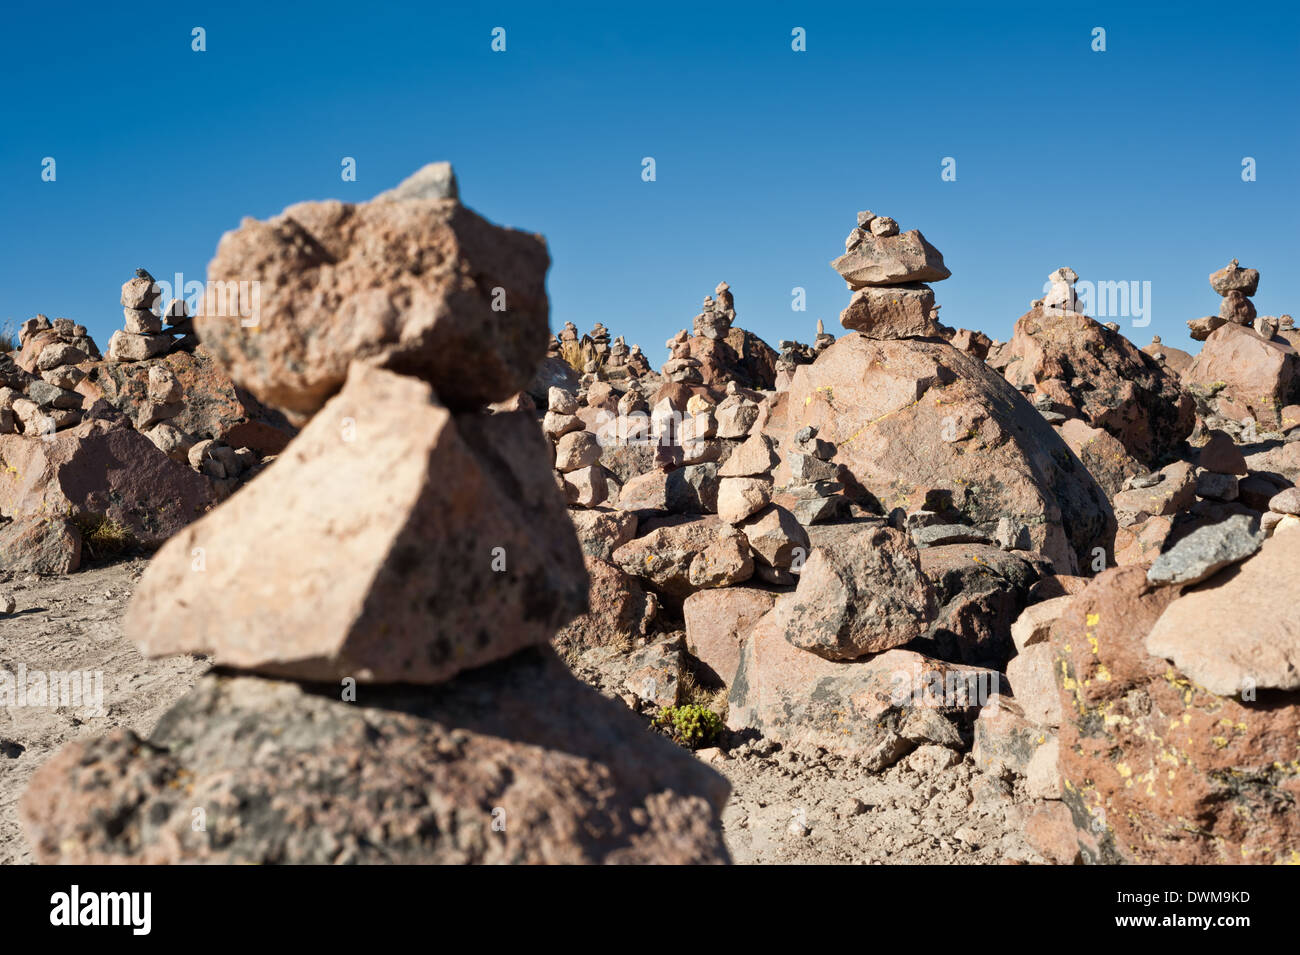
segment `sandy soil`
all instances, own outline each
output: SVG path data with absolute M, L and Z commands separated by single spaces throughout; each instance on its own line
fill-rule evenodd
M 183 657 L 146 661 L 123 636 L 121 622 L 130 594 L 147 562 L 130 560 L 61 577 L 0 581 L 0 591 L 10 592 L 18 604 L 14 615 L 0 617 L 0 669 L 16 676 L 23 665 L 29 671 L 85 671 L 102 673 L 103 715 L 92 716 L 85 707 L 69 708 L 30 705 L 0 707 L 0 864 L 31 863 L 31 855 L 17 818 L 17 803 L 35 769 L 64 743 L 80 736 L 100 735 L 113 727 L 125 725 L 145 736 L 168 707 L 189 689 L 209 665 L 201 658 Z
M 734 790 L 723 817 L 725 840 L 737 864 L 988 864 L 1044 861 L 1024 840 L 1022 821 L 1027 798 L 1005 782 L 976 771 L 970 756 L 935 746 L 922 747 L 888 770 L 873 774 L 846 760 L 826 757 L 819 759 L 778 751 L 765 754 L 762 741 L 755 750 L 744 747 L 712 765 L 729 778 Z
M 883 773 L 870 773 L 848 760 L 788 753 L 766 740 L 740 744 L 727 753 L 714 749 L 696 754 L 730 779 L 734 791 L 723 818 L 726 841 L 736 863 L 984 863 L 1041 861 L 1022 836 L 1022 808 L 1029 802 L 1008 784 L 975 771 L 969 756 L 934 746 L 923 747 Z M 102 672 L 105 713 L 95 716 L 83 710 L 34 706 L 0 708 L 0 864 L 30 863 L 31 855 L 17 818 L 17 803 L 35 769 L 66 741 L 125 725 L 146 736 L 164 711 L 191 687 L 209 665 L 203 658 L 183 657 L 146 661 L 123 636 L 120 622 L 132 590 L 146 563 L 141 559 L 81 571 L 67 577 L 0 582 L 0 590 L 12 593 L 19 605 L 14 615 L 0 618 L 0 670 L 17 673 L 18 669 Z M 577 673 L 601 688 L 602 675 L 578 666 Z

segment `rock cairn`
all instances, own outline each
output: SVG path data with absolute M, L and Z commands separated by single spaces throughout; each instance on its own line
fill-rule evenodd
M 576 371 L 592 380 L 608 380 L 626 383 L 651 372 L 650 367 L 638 345 L 628 346 L 623 336 L 612 338 L 609 330 L 600 321 L 586 334 L 580 336 L 575 325 L 567 321 L 559 334 L 551 337 L 547 350 L 547 358 L 563 360 Z
M 725 280 L 715 288 L 715 296 L 706 296 L 703 302 L 702 311 L 694 318 L 693 325 L 695 335 L 715 340 L 725 339 L 736 317 L 733 297 Z
M 85 327 L 65 318 L 50 320 L 45 315 L 38 315 L 22 324 L 19 334 L 19 350 L 17 360 L 5 355 L 0 372 L 0 434 L 20 432 L 29 435 L 49 435 L 80 423 L 83 419 L 83 405 L 88 403 L 78 389 L 92 366 L 101 356 Z
M 1062 427 L 1061 434 L 1113 494 L 1126 476 L 1167 463 L 1191 431 L 1195 421 L 1194 400 L 1184 392 L 1174 366 L 1155 360 L 1128 340 L 1112 323 L 1103 324 L 1077 311 L 1080 306 L 1074 287 L 1079 275 L 1072 269 L 1064 266 L 1049 274 L 1047 294 L 1030 302 L 1030 310 L 1016 321 L 1011 342 L 988 350 L 988 360 L 1054 426 Z
M 664 343 L 670 354 L 668 361 L 661 367 L 661 373 L 668 381 L 684 384 L 700 384 L 704 381 L 701 369 L 702 363 L 692 356 L 690 337 L 684 328 Z
M 836 450 L 835 445 L 818 437 L 818 428 L 806 425 L 793 435 L 791 447 L 786 456 L 786 463 L 789 469 L 789 482 L 785 491 L 790 496 L 789 508 L 799 522 L 805 526 L 833 523 L 851 513 L 850 503 L 843 493 L 844 487 L 838 468 L 833 462 Z
M 284 293 L 265 301 L 257 337 L 199 316 L 197 335 L 218 350 L 241 386 L 308 419 L 285 453 L 235 496 L 169 540 L 146 569 L 126 616 L 125 631 L 147 655 L 203 652 L 228 669 L 209 674 L 175 706 L 146 743 L 127 731 L 71 744 L 35 775 L 21 810 L 41 862 L 725 862 L 718 820 L 727 789 L 722 779 L 577 682 L 544 644 L 586 605 L 588 580 L 572 525 L 546 466 L 546 443 L 529 410 L 498 410 L 534 376 L 545 343 L 547 252 L 541 237 L 490 225 L 444 191 L 405 199 L 397 192 L 350 209 L 346 234 L 327 204 L 301 204 L 269 223 L 249 221 L 223 239 L 210 278 L 236 271 Z M 331 321 L 362 322 L 379 288 L 392 300 L 373 313 L 392 334 L 374 331 L 367 360 L 358 361 L 349 335 L 328 335 Z M 457 268 L 429 270 L 406 258 L 406 249 L 459 248 Z M 335 250 L 329 267 L 307 265 L 287 251 L 304 241 Z M 487 289 L 505 287 L 512 311 L 495 313 Z M 586 443 L 561 449 L 566 465 L 591 458 Z M 372 251 L 392 241 L 381 284 Z M 205 807 L 206 830 L 191 827 L 192 806 Z M 461 274 L 482 276 L 471 296 L 457 282 Z M 569 415 L 573 403 L 560 403 L 547 414 Z M 485 321 L 510 333 L 483 335 Z
M 1068 267 L 1061 267 L 1050 274 L 1048 278 L 1049 288 L 1041 302 L 1041 307 L 1048 310 L 1054 310 L 1066 312 L 1077 312 L 1078 299 L 1074 287 L 1078 280 L 1078 275 L 1074 270 Z
M 1214 330 L 1228 323 L 1244 326 L 1254 326 L 1257 316 L 1256 309 L 1251 299 L 1257 291 L 1260 277 L 1258 270 L 1242 268 L 1235 257 L 1227 266 L 1211 274 L 1209 280 L 1211 287 L 1222 298 L 1218 314 L 1188 321 L 1189 333 L 1194 340 L 1205 341 Z M 1276 319 L 1273 319 L 1272 333 L 1276 333 Z
M 1257 290 L 1260 276 L 1257 270 L 1241 268 L 1235 258 L 1228 266 L 1209 275 L 1211 287 L 1223 297 L 1219 315 L 1188 321 L 1191 336 L 1205 344 L 1181 374 L 1185 388 L 1196 400 L 1198 412 L 1208 425 L 1239 435 L 1269 434 L 1278 435 L 1285 429 L 1286 408 L 1300 403 L 1300 336 L 1294 332 L 1290 318 L 1258 315 L 1250 298 Z
M 946 279 L 952 274 L 944 265 L 942 256 L 917 229 L 901 233 L 895 219 L 864 211 L 858 213 L 858 225 L 845 240 L 845 253 L 830 263 L 854 292 L 849 305 L 841 314 L 841 324 L 846 328 L 880 340 L 920 337 L 936 337 L 942 333 L 932 288 L 926 283 Z
M 172 347 L 173 339 L 170 334 L 164 334 L 159 301 L 160 291 L 152 275 L 143 269 L 136 269 L 136 275 L 123 284 L 121 298 L 125 322 L 124 328 L 114 333 L 109 341 L 107 356 L 110 361 L 127 362 L 142 361 L 163 355 Z

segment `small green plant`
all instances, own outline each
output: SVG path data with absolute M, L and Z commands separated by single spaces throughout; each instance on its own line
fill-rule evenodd
M 717 738 L 723 727 L 722 719 L 711 710 L 701 704 L 687 704 L 679 706 L 672 706 L 662 709 L 654 722 L 666 730 L 675 741 L 692 749 L 696 749 L 709 744 Z

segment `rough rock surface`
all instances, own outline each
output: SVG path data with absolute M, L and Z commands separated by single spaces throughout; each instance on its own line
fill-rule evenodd
M 814 548 L 802 568 L 795 593 L 782 603 L 783 623 L 790 644 L 830 660 L 850 660 L 902 645 L 921 635 L 933 612 L 934 597 L 917 550 L 903 532 L 883 526 L 865 526 L 856 533 Z
M 932 584 L 938 609 L 923 638 L 910 644 L 909 648 L 937 658 L 975 665 L 1000 667 L 1012 653 L 1014 626 L 1025 607 L 1030 588 L 1039 580 L 1041 569 L 1022 555 L 1006 552 L 992 544 L 968 543 L 924 548 L 919 551 L 921 567 Z
M 171 371 L 180 383 L 184 396 L 184 409 L 167 423 L 198 439 L 209 438 L 222 441 L 234 448 L 247 447 L 264 454 L 274 454 L 283 449 L 296 432 L 282 414 L 265 406 L 246 390 L 236 385 L 218 366 L 207 349 L 200 347 L 191 352 L 175 351 L 154 362 L 98 364 L 81 391 L 104 399 L 134 420 L 142 404 L 148 400 L 148 378 L 151 368 L 161 366 Z
M 75 524 L 58 517 L 24 517 L 0 524 L 0 570 L 18 574 L 66 574 L 77 570 L 81 563 L 82 549 L 82 535 Z
M 1296 350 L 1283 342 L 1266 340 L 1254 329 L 1228 323 L 1210 334 L 1191 366 L 1182 377 L 1187 386 L 1218 389 L 1215 406 L 1221 415 L 1238 421 L 1253 418 L 1262 430 L 1279 428 L 1282 423 L 1282 409 L 1293 398 L 1293 385 L 1296 380 Z
M 1144 642 L 1158 619 L 1177 598 L 1179 588 L 1150 586 L 1142 566 L 1107 570 L 1074 600 L 1051 630 L 1063 712 L 1060 740 L 1060 769 L 1064 781 L 1063 802 L 1070 811 L 1080 852 L 1085 861 L 1190 864 L 1291 862 L 1300 852 L 1300 816 L 1294 809 L 1300 790 L 1300 708 L 1293 694 L 1261 693 L 1253 700 L 1214 695 L 1161 658 L 1148 654 Z
M 169 458 L 146 437 L 120 421 L 88 420 L 39 441 L 23 435 L 0 435 L 0 512 L 13 517 L 43 517 L 58 515 L 94 526 L 105 520 L 111 520 L 128 538 L 144 546 L 157 546 L 217 503 L 210 480 Z
M 1161 466 L 1172 456 L 1179 443 L 1191 432 L 1194 424 L 1194 401 L 1182 392 L 1178 380 L 1155 359 L 1139 350 L 1123 335 L 1088 317 L 1074 312 L 1033 308 L 1018 320 L 1008 349 L 1013 360 L 1005 372 L 1013 384 L 1033 384 L 1057 403 L 1059 412 L 1069 408 L 1091 425 L 1105 430 L 1120 440 L 1131 455 L 1147 466 Z
M 449 408 L 470 408 L 505 398 L 529 386 L 547 349 L 548 309 L 544 278 L 550 260 L 542 237 L 494 226 L 453 199 L 405 199 L 353 205 L 335 201 L 299 203 L 266 222 L 246 218 L 239 229 L 224 235 L 208 271 L 209 287 L 217 283 L 260 283 L 260 302 L 251 327 L 239 315 L 217 314 L 210 294 L 194 324 L 200 338 L 234 380 L 266 403 L 304 420 L 343 385 L 349 363 L 357 358 L 430 381 Z
M 1072 572 L 1083 561 L 1091 561 L 1093 547 L 1107 547 L 1113 518 L 1104 493 L 1052 428 L 1004 379 L 978 359 L 941 341 L 871 341 L 860 335 L 847 335 L 823 352 L 813 364 L 798 367 L 792 380 L 782 452 L 800 428 L 813 424 L 837 449 L 835 461 L 885 513 L 899 506 L 910 512 L 931 503 L 992 535 L 1002 517 L 1028 527 L 1028 547 L 1048 555 L 1062 572 Z
M 873 769 L 885 768 L 922 743 L 960 747 L 963 726 L 973 719 L 981 694 L 988 692 L 997 675 L 989 671 L 939 662 L 907 650 L 893 649 L 861 661 L 833 662 L 795 647 L 788 641 L 780 602 L 756 624 L 745 643 L 735 679 L 730 688 L 728 725 L 735 730 L 758 729 L 768 738 L 799 749 L 820 748 L 837 755 L 853 757 Z
M 1263 543 L 1259 552 L 1238 566 L 1224 570 L 1189 590 L 1168 606 L 1152 628 L 1145 645 L 1150 654 L 1168 659 L 1197 685 L 1222 697 L 1257 690 L 1300 690 L 1300 586 L 1294 573 L 1300 559 L 1300 533 L 1278 533 Z
M 364 682 L 435 682 L 550 638 L 558 628 L 586 608 L 587 579 L 576 539 L 551 477 L 537 462 L 544 459 L 544 439 L 528 413 L 451 415 L 427 384 L 415 378 L 356 364 L 346 386 L 271 465 L 224 505 L 168 542 L 151 563 L 128 613 L 127 632 L 146 653 L 211 652 L 216 662 L 271 674 L 323 680 L 351 677 Z M 347 554 L 348 573 L 339 573 L 339 554 Z
M 635 718 L 572 677 L 550 651 L 538 649 L 463 675 L 439 688 L 367 687 L 354 702 L 342 702 L 336 686 L 315 686 L 221 673 L 210 674 L 168 712 L 146 742 L 125 730 L 69 745 L 37 772 L 20 808 L 39 863 L 552 863 L 715 863 L 728 861 L 718 825 L 729 787 L 722 778 L 667 742 L 650 736 Z M 205 832 L 192 827 L 194 806 L 205 809 Z
M 1243 560 L 1258 550 L 1264 538 L 1256 521 L 1244 515 L 1233 515 L 1220 522 L 1197 528 L 1179 540 L 1154 559 L 1147 573 L 1148 581 L 1154 584 L 1175 584 L 1190 585 L 1200 582 L 1225 567 Z
M 852 289 L 867 287 L 932 282 L 949 278 L 951 273 L 944 264 L 942 254 L 926 240 L 918 229 L 894 235 L 870 237 L 831 262 L 831 266 L 843 277 Z
M 840 321 L 845 328 L 863 333 L 869 338 L 885 340 L 912 337 L 937 337 L 941 332 L 938 321 L 933 290 L 928 285 L 916 284 L 864 288 L 854 293 L 849 305 L 841 314 Z

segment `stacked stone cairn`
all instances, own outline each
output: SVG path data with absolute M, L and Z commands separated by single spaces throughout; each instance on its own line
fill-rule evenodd
M 84 327 L 64 317 L 50 321 L 45 315 L 38 315 L 22 324 L 19 333 L 20 352 L 18 362 L 6 355 L 0 373 L 0 433 L 22 433 L 32 435 L 48 435 L 80 423 L 83 419 L 84 396 L 76 390 L 85 377 L 89 363 L 100 359 L 100 353 Z
M 836 342 L 835 336 L 826 332 L 823 320 L 818 318 L 813 346 L 794 340 L 780 340 L 779 345 L 779 354 L 776 362 L 777 374 L 775 390 L 782 391 L 787 389 L 795 370 L 799 365 L 810 364 L 824 351 Z
M 837 464 L 832 463 L 836 450 L 835 445 L 818 437 L 818 428 L 809 424 L 793 434 L 793 447 L 787 452 L 786 461 L 789 468 L 789 482 L 785 490 L 790 499 L 787 506 L 801 524 L 806 526 L 822 523 L 832 523 L 849 515 L 850 503 L 843 493 L 844 487 Z
M 1189 333 L 1194 340 L 1205 341 L 1215 329 L 1229 323 L 1245 326 L 1256 326 L 1257 311 L 1251 299 L 1257 291 L 1261 274 L 1255 269 L 1242 268 L 1235 257 L 1227 266 L 1211 274 L 1209 280 L 1211 286 L 1222 298 L 1218 314 L 1188 321 Z M 1262 321 L 1269 330 L 1265 337 L 1270 338 L 1278 331 L 1278 319 L 1266 315 Z M 1263 329 L 1255 327 L 1262 334 L 1266 334 Z
M 604 504 L 612 490 L 617 496 L 617 485 L 599 463 L 602 449 L 596 434 L 586 429 L 583 419 L 578 417 L 579 403 L 577 396 L 559 387 L 551 387 L 548 394 L 548 407 L 542 423 L 543 431 L 553 444 L 553 462 L 557 483 L 569 505 L 589 508 Z
M 683 329 L 665 342 L 671 356 L 661 369 L 661 373 L 668 381 L 685 384 L 702 384 L 701 362 L 691 356 L 691 347 L 688 333 Z
M 858 213 L 858 223 L 846 239 L 844 254 L 830 263 L 854 292 L 849 305 L 841 314 L 841 325 L 875 339 L 929 338 L 942 336 L 933 290 L 927 283 L 948 278 L 952 274 L 944 265 L 942 255 L 916 230 L 900 233 L 898 223 L 890 217 L 864 211 Z
M 728 285 L 724 280 L 715 289 L 716 300 L 713 296 L 706 296 L 703 302 L 702 311 L 694 319 L 693 324 L 694 334 L 715 340 L 725 339 L 735 319 L 734 299 Z
M 196 333 L 242 387 L 307 421 L 282 455 L 237 494 L 171 538 L 148 566 L 127 612 L 125 631 L 147 656 L 205 652 L 219 666 L 173 707 L 147 742 L 125 729 L 71 743 L 37 772 L 20 809 L 40 862 L 225 863 L 726 862 L 718 818 L 728 790 L 723 779 L 574 678 L 545 643 L 586 606 L 588 581 L 578 540 L 547 466 L 546 442 L 530 410 L 491 410 L 527 387 L 544 355 L 548 255 L 541 237 L 492 225 L 459 203 L 446 164 L 433 179 L 425 171 L 371 202 L 351 207 L 345 234 L 321 204 L 296 204 L 291 216 L 246 224 L 223 239 L 208 278 L 243 274 L 278 292 L 263 307 L 256 338 L 236 324 L 197 316 Z M 402 320 L 366 306 L 378 292 L 370 250 L 388 240 L 399 250 L 449 246 L 474 259 L 435 271 L 389 257 L 383 279 Z M 304 230 L 336 254 L 329 266 L 306 265 L 287 251 Z M 377 313 L 370 356 L 358 361 L 342 329 Z M 454 275 L 483 275 L 482 288 L 507 288 L 510 313 L 493 311 L 491 295 L 467 296 Z M 548 414 L 563 444 L 574 405 L 557 399 Z M 590 446 L 561 449 L 566 475 L 590 464 Z
M 152 275 L 143 269 L 137 269 L 135 276 L 123 285 L 121 297 L 125 323 L 124 328 L 114 333 L 110 339 L 107 351 L 108 360 L 123 362 L 141 361 L 161 356 L 171 349 L 174 340 L 171 334 L 163 334 L 163 323 L 159 306 L 160 291 Z

